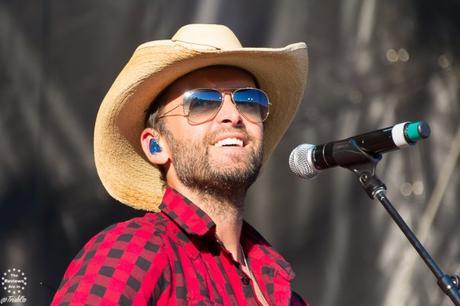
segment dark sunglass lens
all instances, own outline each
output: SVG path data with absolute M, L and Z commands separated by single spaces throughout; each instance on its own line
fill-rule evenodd
M 235 102 L 239 110 L 248 120 L 257 122 L 261 122 L 265 120 L 268 114 L 268 109 L 269 101 L 267 95 L 263 91 L 256 89 L 240 89 L 235 91 L 233 95 L 234 102 Z
M 219 109 L 221 102 L 221 96 L 220 92 L 214 90 L 200 89 L 195 90 L 191 90 L 185 95 L 184 100 L 188 108 L 188 115 L 190 121 L 196 123 L 200 123 L 210 119 L 216 114 Z

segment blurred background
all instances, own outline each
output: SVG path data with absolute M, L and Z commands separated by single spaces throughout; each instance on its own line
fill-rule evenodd
M 389 197 L 444 271 L 451 274 L 460 272 L 460 207 L 459 203 L 460 171 L 458 160 L 460 141 L 459 79 L 460 75 L 460 2 L 453 0 L 386 0 L 225 1 L 221 0 L 184 1 L 176 0 L 78 0 L 0 0 L 0 273 L 19 268 L 28 278 L 22 293 L 27 299 L 26 305 L 48 305 L 69 262 L 88 239 L 108 225 L 143 214 L 118 203 L 109 197 L 98 179 L 93 162 L 92 135 L 97 109 L 107 90 L 138 44 L 151 40 L 170 38 L 181 25 L 189 23 L 224 23 L 235 32 L 245 46 L 281 47 L 296 41 L 306 41 L 309 47 L 310 69 L 305 98 L 297 116 L 264 172 L 251 190 L 246 217 L 292 264 L 297 275 L 293 287 L 313 305 L 371 305 L 392 306 L 452 305 L 439 289 L 433 276 L 379 203 L 368 198 L 351 172 L 338 168 L 327 171 L 308 182 L 289 173 L 288 154 L 299 143 L 322 143 L 412 120 L 426 120 L 432 128 L 431 137 L 411 148 L 385 155 L 377 173 L 387 185 Z M 9 295 L 0 287 L 0 299 Z

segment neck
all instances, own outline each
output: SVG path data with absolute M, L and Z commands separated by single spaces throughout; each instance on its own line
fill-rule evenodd
M 228 251 L 232 254 L 234 259 L 241 263 L 242 263 L 242 256 L 240 248 L 240 239 L 243 221 L 244 201 L 246 193 L 247 192 L 241 193 L 237 196 L 233 195 L 230 197 L 203 192 L 202 190 L 193 190 L 181 184 L 172 187 L 189 199 L 209 216 L 216 225 L 216 236 L 223 244 Z

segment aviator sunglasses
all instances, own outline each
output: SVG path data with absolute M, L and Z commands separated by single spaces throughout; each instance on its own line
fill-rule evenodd
M 231 94 L 231 99 L 234 104 L 241 115 L 249 121 L 256 123 L 264 122 L 268 117 L 269 113 L 269 100 L 267 94 L 262 90 L 255 88 L 243 88 L 222 90 L 201 88 L 190 90 L 185 92 L 183 96 L 183 103 L 179 104 L 158 117 L 161 118 L 168 116 L 174 116 L 174 114 L 168 114 L 183 104 L 183 116 L 187 117 L 190 124 L 199 124 L 214 119 L 221 108 L 224 100 L 225 94 Z

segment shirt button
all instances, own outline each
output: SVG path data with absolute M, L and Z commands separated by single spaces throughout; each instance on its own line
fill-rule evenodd
M 250 280 L 247 276 L 243 276 L 241 279 L 242 283 L 247 286 L 248 285 L 250 284 Z

